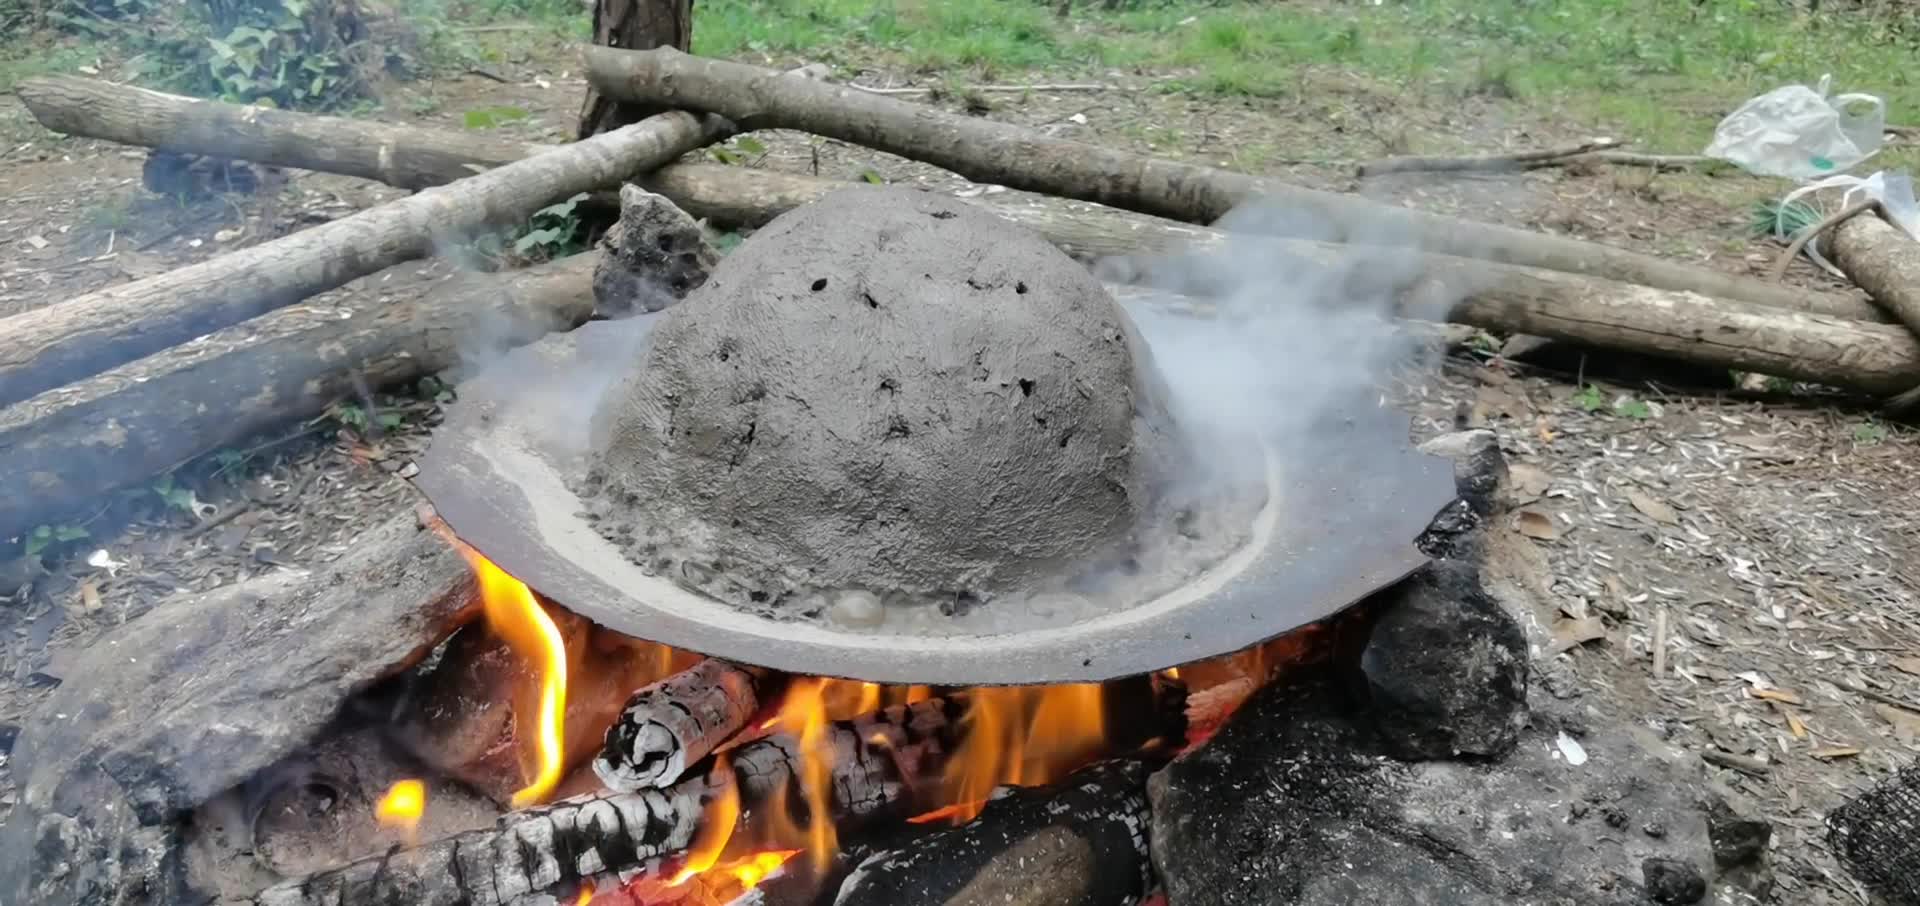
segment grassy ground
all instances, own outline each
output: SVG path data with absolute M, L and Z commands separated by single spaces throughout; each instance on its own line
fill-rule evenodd
M 1262 3 L 1174 0 L 1083 0 L 1063 17 L 1049 0 L 699 0 L 694 49 L 714 56 L 803 55 L 855 69 L 881 66 L 962 81 L 1007 81 L 1036 72 L 1095 75 L 1112 70 L 1155 73 L 1161 90 L 1199 95 L 1283 98 L 1321 89 L 1328 74 L 1369 79 L 1409 91 L 1418 102 L 1473 93 L 1549 107 L 1616 130 L 1650 149 L 1683 153 L 1703 147 L 1719 117 L 1738 101 L 1778 85 L 1833 74 L 1836 91 L 1869 91 L 1886 97 L 1893 122 L 1920 122 L 1920 79 L 1911 63 L 1920 47 L 1920 12 L 1796 14 L 1783 0 L 1369 0 Z M 402 0 L 401 9 L 423 35 L 421 56 L 432 67 L 467 65 L 513 54 L 514 44 L 586 33 L 587 21 L 576 0 Z M 91 59 L 112 58 L 94 40 L 12 41 L 0 54 L 0 91 L 25 74 L 75 69 Z

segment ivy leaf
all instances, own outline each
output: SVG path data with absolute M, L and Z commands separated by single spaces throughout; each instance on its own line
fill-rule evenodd
M 741 136 L 736 140 L 736 144 L 741 151 L 748 154 L 757 155 L 766 153 L 767 149 L 764 144 L 750 136 Z

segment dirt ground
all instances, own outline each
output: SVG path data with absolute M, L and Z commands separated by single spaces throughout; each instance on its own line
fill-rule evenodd
M 1569 636 L 1558 657 L 1584 681 L 1566 694 L 1658 729 L 1677 744 L 1765 760 L 1764 774 L 1725 773 L 1725 780 L 1760 799 L 1775 823 L 1782 902 L 1816 905 L 1867 902 L 1826 851 L 1822 819 L 1829 809 L 1920 751 L 1920 705 L 1902 711 L 1855 689 L 1920 704 L 1920 519 L 1912 508 L 1920 434 L 1877 428 L 1863 413 L 1786 397 L 1667 393 L 1630 378 L 1603 384 L 1604 405 L 1585 406 L 1570 373 L 1464 351 L 1415 392 L 1422 437 L 1468 422 L 1496 430 L 1531 504 L 1510 526 L 1542 557 L 1560 613 L 1540 615 Z M 1354 183 L 1350 162 L 1403 148 L 1409 137 L 1488 151 L 1558 144 L 1603 132 L 1603 124 L 1564 122 L 1495 98 L 1433 99 L 1331 76 L 1301 101 L 1201 100 L 1146 90 L 1146 78 L 1114 74 L 1112 92 L 994 96 L 990 115 L 1084 141 L 1276 175 L 1310 186 L 1359 191 L 1419 207 L 1592 239 L 1744 274 L 1764 274 L 1778 247 L 1746 239 L 1747 199 L 1763 193 L 1749 177 L 1676 176 L 1631 169 Z M 359 529 L 409 500 L 401 472 L 436 420 L 436 402 L 406 396 L 375 401 L 404 417 L 402 426 L 373 438 L 326 419 L 259 439 L 244 463 L 191 487 L 207 508 L 193 514 L 151 499 L 109 507 L 52 575 L 32 575 L 16 561 L 0 600 L 0 738 L 23 720 L 59 676 L 62 657 L 176 590 L 201 590 L 261 571 L 320 563 L 342 552 Z M 10 97 L 0 107 L 0 316 L 22 311 L 257 242 L 397 196 L 398 191 L 342 177 L 297 173 L 276 193 L 183 203 L 141 191 L 142 151 L 43 134 Z M 584 85 L 576 73 L 525 63 L 498 68 L 506 83 L 472 75 L 399 87 L 380 116 L 459 129 L 464 110 L 510 104 L 533 114 L 504 128 L 519 136 L 560 140 L 570 133 Z M 866 172 L 973 196 L 988 190 L 936 170 L 840 143 L 775 132 L 755 165 L 857 180 Z M 413 292 L 437 274 L 427 268 L 410 277 L 370 277 L 341 292 Z M 1651 647 L 1665 625 L 1667 674 L 1653 676 Z M 1789 279 L 1836 289 L 1839 285 L 1801 263 Z M 1619 394 L 1647 403 L 1632 415 L 1614 413 Z M 0 816 L 16 795 L 0 765 Z M 866 85 L 909 84 L 885 73 L 867 73 Z

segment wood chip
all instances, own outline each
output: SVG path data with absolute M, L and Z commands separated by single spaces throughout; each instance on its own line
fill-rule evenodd
M 1920 715 L 1898 708 L 1884 704 L 1874 704 L 1873 710 L 1891 725 L 1896 739 L 1903 744 L 1911 744 L 1920 738 Z
M 81 582 L 80 591 L 85 612 L 91 613 L 98 612 L 104 606 L 96 583 L 91 579 Z
M 41 250 L 46 248 L 50 243 L 39 234 L 35 234 L 25 237 L 24 241 L 35 250 Z
M 1670 620 L 1668 608 L 1662 604 L 1656 615 L 1652 645 L 1653 677 L 1657 679 L 1665 676 L 1667 664 L 1667 652 Z
M 1835 760 L 1857 756 L 1863 752 L 1860 748 L 1852 746 L 1834 746 L 1813 751 L 1809 753 L 1812 757 L 1824 760 Z
M 1755 776 L 1766 776 L 1770 771 L 1770 763 L 1760 759 L 1713 750 L 1705 750 L 1699 753 L 1702 760 L 1714 765 L 1735 770 Z
M 1592 615 L 1577 619 L 1558 621 L 1553 628 L 1554 641 L 1552 645 L 1552 654 L 1558 654 L 1588 642 L 1606 639 L 1606 630 L 1601 619 Z
M 1557 540 L 1561 533 L 1551 517 L 1546 513 L 1532 509 L 1522 509 L 1514 513 L 1513 523 L 1516 530 L 1522 535 L 1539 540 Z
M 1552 479 L 1548 472 L 1538 467 L 1526 464 L 1510 464 L 1509 469 L 1509 478 L 1515 494 L 1522 499 L 1535 499 L 1545 494 L 1550 487 Z
M 1901 671 L 1911 675 L 1920 676 L 1920 657 L 1903 657 L 1890 660 L 1892 666 Z
M 1670 506 L 1636 489 L 1629 489 L 1626 493 L 1627 500 L 1637 511 L 1657 522 L 1670 525 L 1678 524 L 1678 515 Z
M 1796 694 L 1786 690 L 1769 688 L 1749 688 L 1749 694 L 1756 698 L 1792 705 L 1802 705 L 1802 701 Z
M 1772 705 L 1786 720 L 1790 733 L 1797 739 L 1804 740 L 1808 738 L 1808 731 L 1805 725 L 1793 710 L 1787 704 L 1773 700 Z

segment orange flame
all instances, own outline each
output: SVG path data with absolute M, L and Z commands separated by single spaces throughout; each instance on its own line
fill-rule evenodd
M 684 864 L 666 884 L 670 887 L 678 887 L 713 868 L 718 862 L 733 834 L 741 812 L 738 785 L 734 782 L 730 761 L 723 755 L 718 757 L 711 776 L 722 779 L 724 786 L 721 795 L 704 810 L 696 835 L 686 854 Z
M 591 901 L 596 891 L 595 887 L 590 881 L 582 883 L 575 901 L 574 906 L 587 906 Z
M 375 809 L 376 818 L 383 825 L 401 828 L 411 833 L 417 826 L 424 812 L 426 794 L 423 782 L 417 779 L 405 779 L 395 783 L 377 803 Z
M 799 854 L 799 850 L 761 852 L 745 858 L 723 868 L 740 887 L 743 892 L 757 887 L 762 881 L 794 856 Z
M 541 676 L 535 744 L 537 760 L 533 778 L 511 798 L 513 808 L 521 808 L 543 801 L 561 781 L 564 771 L 564 713 L 567 684 L 567 650 L 558 628 L 525 585 L 464 544 L 457 544 L 475 573 L 488 624 L 524 662 L 536 665 Z
M 979 688 L 969 692 L 969 705 L 962 720 L 966 735 L 944 768 L 943 788 L 956 824 L 973 819 L 985 805 L 995 787 L 1002 785 L 1031 785 L 1055 782 L 1097 754 L 1104 740 L 1103 688 L 1096 684 Z
M 775 719 L 778 729 L 798 738 L 801 762 L 798 778 L 808 809 L 809 818 L 805 829 L 806 849 L 817 870 L 824 873 L 830 866 L 837 849 L 837 835 L 832 819 L 832 751 L 827 741 L 829 692 L 840 708 L 858 707 L 869 698 L 878 706 L 879 688 L 871 684 L 838 682 L 819 678 L 804 678 L 792 682 Z M 852 687 L 851 693 L 841 690 Z

